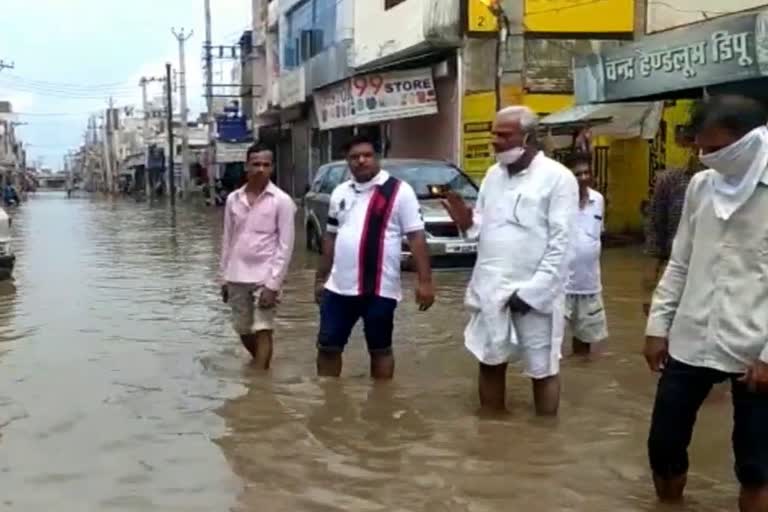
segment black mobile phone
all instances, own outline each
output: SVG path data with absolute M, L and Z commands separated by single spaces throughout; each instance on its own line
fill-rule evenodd
M 450 186 L 443 184 L 441 185 L 429 185 L 428 188 L 431 196 L 438 198 L 445 198 L 450 190 Z

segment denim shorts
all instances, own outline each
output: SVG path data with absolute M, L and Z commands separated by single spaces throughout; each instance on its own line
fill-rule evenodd
M 317 343 L 318 349 L 323 352 L 343 352 L 349 340 L 352 330 L 361 318 L 364 325 L 364 332 L 368 350 L 371 354 L 386 354 L 391 352 L 394 316 L 397 305 L 397 300 L 376 296 L 347 296 L 334 293 L 326 290 L 323 297 L 320 308 L 320 326 Z

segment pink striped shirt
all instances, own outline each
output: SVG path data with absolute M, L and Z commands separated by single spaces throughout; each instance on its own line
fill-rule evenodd
M 288 268 L 294 247 L 295 231 L 294 222 L 296 207 L 291 197 L 271 183 L 251 206 L 244 187 L 236 190 L 226 200 L 220 270 L 224 282 L 255 284 L 276 291 L 280 290 Z

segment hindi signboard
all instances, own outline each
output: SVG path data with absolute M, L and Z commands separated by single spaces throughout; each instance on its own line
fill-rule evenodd
M 576 57 L 574 67 L 574 86 L 578 103 L 613 101 L 657 95 L 670 91 L 700 88 L 718 84 L 768 76 L 768 11 L 731 16 L 646 37 L 634 43 L 596 54 Z
M 319 125 L 322 130 L 355 125 L 434 114 L 438 112 L 437 97 L 431 68 L 375 74 L 360 75 L 314 92 L 314 102 Z

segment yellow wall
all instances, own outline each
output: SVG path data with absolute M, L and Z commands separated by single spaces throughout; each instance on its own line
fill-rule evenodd
M 548 115 L 571 107 L 574 103 L 574 99 L 573 95 L 555 94 L 533 94 L 527 93 L 522 98 L 522 103 L 530 108 L 540 115 Z
M 650 152 L 659 149 L 651 149 L 649 141 L 638 138 L 634 139 L 614 140 L 609 137 L 597 137 L 593 142 L 593 146 L 609 146 L 609 150 L 606 228 L 609 233 L 639 233 L 643 227 L 643 220 L 640 210 L 642 202 L 650 197 Z M 663 160 L 664 168 L 684 168 L 688 162 L 690 151 L 677 145 L 675 141 L 675 127 L 689 123 L 693 100 L 679 100 L 674 103 L 670 102 L 665 108 L 661 119 L 665 126 Z M 657 141 L 655 148 L 659 146 Z
M 634 26 L 635 0 L 601 0 L 598 5 L 593 1 L 567 0 L 525 0 L 524 9 L 524 23 L 526 32 L 559 33 L 633 33 Z
M 640 209 L 641 204 L 647 197 L 649 170 L 649 156 L 648 141 L 640 138 L 615 140 L 609 143 L 608 183 L 606 221 L 606 231 L 616 234 L 621 233 L 642 232 L 643 221 Z
M 690 120 L 690 113 L 693 106 L 693 100 L 679 100 L 671 104 L 667 105 L 664 110 L 663 116 L 663 120 L 666 124 L 666 164 L 668 168 L 686 168 L 692 150 L 683 148 L 677 145 L 675 141 L 675 130 L 677 126 L 687 124 Z

